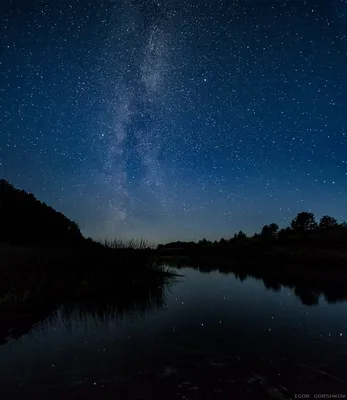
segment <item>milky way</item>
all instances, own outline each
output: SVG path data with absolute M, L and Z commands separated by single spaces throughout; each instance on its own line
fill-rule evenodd
M 56 2 L 27 1 L 10 1 L 0 5 L 0 174 L 16 186 L 33 193 L 39 198 L 78 222 L 84 234 L 96 238 L 117 237 L 144 237 L 153 241 L 212 239 L 229 236 L 241 229 L 249 233 L 259 231 L 264 224 L 275 222 L 285 227 L 298 211 L 313 211 L 317 218 L 329 213 L 340 221 L 347 220 L 347 1 L 254 0 L 224 1 L 179 0 L 159 1 L 126 0 L 97 2 L 60 0 Z

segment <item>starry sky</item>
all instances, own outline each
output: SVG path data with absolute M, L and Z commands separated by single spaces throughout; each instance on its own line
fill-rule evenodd
M 3 0 L 0 6 L 0 175 L 16 186 L 29 192 L 77 222 L 85 235 L 95 238 L 145 238 L 156 243 L 178 240 L 218 239 L 231 236 L 240 229 L 251 235 L 272 221 L 286 227 L 299 211 L 313 211 L 318 219 L 326 213 L 342 222 L 347 216 L 347 0 L 117 0 L 91 1 L 85 0 L 27 1 Z

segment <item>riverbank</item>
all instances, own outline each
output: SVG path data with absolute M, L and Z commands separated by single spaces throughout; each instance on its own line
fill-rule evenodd
M 16 330 L 15 326 L 32 326 L 33 322 L 44 318 L 62 305 L 81 304 L 82 299 L 85 303 L 90 303 L 88 307 L 97 306 L 100 302 L 122 304 L 126 303 L 133 304 L 137 294 L 141 293 L 144 300 L 148 296 L 153 297 L 151 293 L 167 283 L 175 275 L 167 268 L 159 265 L 155 262 L 152 249 L 114 249 L 101 246 L 86 246 L 79 248 L 27 248 L 19 246 L 12 246 L 2 243 L 0 247 L 0 310 L 2 321 L 0 333 L 0 337 L 5 337 L 9 331 Z

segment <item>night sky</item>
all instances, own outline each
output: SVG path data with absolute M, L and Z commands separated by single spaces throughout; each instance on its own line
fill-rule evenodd
M 318 219 L 326 213 L 341 221 L 347 220 L 347 0 L 209 0 L 30 1 L 1 0 L 0 9 L 0 175 L 19 188 L 27 191 L 77 222 L 85 235 L 95 238 L 143 238 L 158 242 L 178 240 L 218 239 L 231 236 L 240 229 L 251 235 L 272 221 L 286 227 L 299 211 L 313 211 Z

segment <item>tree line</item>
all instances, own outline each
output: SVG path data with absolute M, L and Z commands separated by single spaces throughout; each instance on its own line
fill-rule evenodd
M 76 222 L 70 220 L 66 216 L 40 201 L 32 194 L 16 188 L 6 180 L 0 179 L 0 242 L 16 245 L 34 246 L 41 245 L 75 245 L 84 239 Z
M 255 243 L 264 244 L 268 243 L 275 244 L 273 243 L 285 244 L 287 243 L 309 245 L 310 243 L 315 244 L 320 243 L 324 245 L 335 245 L 339 247 L 347 245 L 347 222 L 338 223 L 336 219 L 328 215 L 324 215 L 317 223 L 313 213 L 304 211 L 297 214 L 297 216 L 291 221 L 290 226 L 280 229 L 277 223 L 273 223 L 264 225 L 259 233 L 249 236 L 241 230 L 233 235 L 230 239 L 222 238 L 218 241 L 212 241 L 204 239 L 198 241 L 197 243 L 193 242 L 173 242 L 166 244 L 160 244 L 157 249 L 184 248 L 190 248 L 198 246 L 203 247 L 235 245 L 241 245 L 247 243 Z
M 49 245 L 97 245 L 93 240 L 84 238 L 77 223 L 69 219 L 64 215 L 37 199 L 33 194 L 17 189 L 6 180 L 0 179 L 0 242 L 16 245 L 34 246 Z M 218 241 L 211 241 L 204 239 L 197 242 L 172 242 L 165 245 L 159 245 L 158 249 L 203 247 L 235 245 L 242 245 L 246 243 L 276 243 L 284 244 L 289 243 L 306 245 L 310 243 L 342 247 L 347 245 L 347 222 L 340 223 L 333 217 L 325 214 L 317 223 L 313 212 L 301 212 L 291 221 L 290 226 L 280 229 L 276 223 L 264 225 L 259 233 L 249 236 L 242 231 L 236 232 L 232 238 L 222 238 Z

